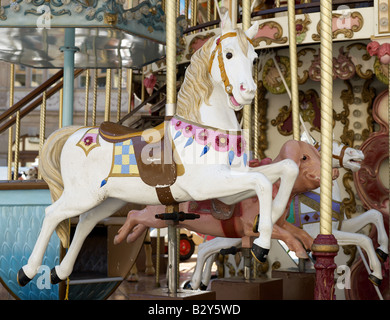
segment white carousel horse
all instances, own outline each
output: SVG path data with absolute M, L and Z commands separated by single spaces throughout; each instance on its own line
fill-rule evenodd
M 247 154 L 243 148 L 245 144 L 235 112 L 253 101 L 256 89 L 253 77 L 253 63 L 257 55 L 250 40 L 258 31 L 258 22 L 244 33 L 241 29 L 234 29 L 226 13 L 221 22 L 221 35 L 212 37 L 192 57 L 191 64 L 187 69 L 185 79 L 178 95 L 176 115 L 162 125 L 157 128 L 146 132 L 132 132 L 127 128 L 110 123 L 104 123 L 98 128 L 62 128 L 51 135 L 45 145 L 40 170 L 50 189 L 54 203 L 47 208 L 41 231 L 27 263 L 18 271 L 18 281 L 21 286 L 26 285 L 37 273 L 50 238 L 55 229 L 62 221 L 80 216 L 72 242 L 61 264 L 52 269 L 51 281 L 57 283 L 67 278 L 71 273 L 77 256 L 86 237 L 98 222 L 111 215 L 126 203 L 157 205 L 161 204 L 168 205 L 192 200 L 219 199 L 228 205 L 256 195 L 261 200 L 262 212 L 259 223 L 260 236 L 253 242 L 252 253 L 259 261 L 264 261 L 270 248 L 273 224 L 283 214 L 298 172 L 298 165 L 290 159 L 257 168 L 249 168 Z M 281 183 L 280 190 L 273 201 L 272 197 L 272 184 L 280 179 Z M 68 239 L 61 239 L 64 246 Z
M 379 259 L 383 262 L 388 258 L 388 238 L 384 227 L 383 218 L 379 211 L 372 209 L 356 217 L 350 219 L 344 218 L 339 229 L 339 221 L 334 220 L 333 225 L 333 233 L 337 240 L 340 246 L 347 245 L 356 245 L 362 247 L 366 252 L 369 259 L 372 272 L 368 277 L 376 286 L 380 285 L 382 277 L 381 263 Z M 197 257 L 197 263 L 190 282 L 186 286 L 187 289 L 206 289 L 210 281 L 212 264 L 217 257 L 220 250 L 233 247 L 237 248 L 241 247 L 241 238 L 226 238 L 218 237 L 199 245 Z M 365 158 L 361 151 L 344 145 L 335 141 L 333 144 L 333 167 L 349 169 L 356 173 L 360 168 L 360 162 Z M 294 212 L 298 223 L 294 225 L 304 229 L 302 233 L 291 232 L 293 236 L 299 239 L 307 233 L 314 239 L 319 234 L 319 211 L 313 212 L 313 208 L 301 203 L 300 208 Z M 362 234 L 356 232 L 369 224 L 374 224 L 378 231 L 378 243 L 381 245 L 375 250 L 370 238 Z M 333 188 L 332 197 L 334 201 L 333 205 L 340 210 L 341 198 L 337 180 L 333 180 Z M 320 187 L 314 191 L 306 193 L 306 197 L 310 198 L 313 194 L 319 200 Z M 290 230 L 286 232 L 294 231 Z
M 369 276 L 370 281 L 377 286 L 381 285 L 382 275 L 381 261 L 385 262 L 388 256 L 388 237 L 384 225 L 382 213 L 375 209 L 370 210 L 349 219 L 344 215 L 341 219 L 333 218 L 332 227 L 332 231 L 340 246 L 351 245 L 355 245 L 364 249 L 367 254 L 369 260 L 370 268 L 372 272 Z M 304 204 L 306 199 L 309 201 L 305 203 L 312 203 L 315 198 L 319 201 L 320 188 L 312 192 L 305 195 L 301 198 L 299 213 L 296 213 L 297 221 L 306 232 L 315 238 L 319 233 L 319 210 Z M 333 157 L 333 164 L 355 172 L 360 169 L 360 163 L 364 158 L 363 152 L 335 142 L 333 144 L 333 154 L 339 156 Z M 332 209 L 336 215 L 340 213 L 340 206 L 342 201 L 339 186 L 337 181 L 333 181 L 332 196 Z M 369 224 L 375 225 L 378 233 L 378 239 L 379 247 L 375 249 L 374 248 L 371 238 L 363 234 L 357 232 Z

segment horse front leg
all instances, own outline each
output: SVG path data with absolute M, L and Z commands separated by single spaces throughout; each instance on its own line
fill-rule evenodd
M 255 194 L 259 199 L 259 211 L 260 216 L 258 230 L 260 233 L 259 237 L 254 241 L 252 253 L 259 262 L 265 262 L 271 245 L 271 238 L 273 226 L 272 217 L 272 185 L 268 178 L 263 174 L 259 172 L 238 172 L 226 169 L 225 167 L 212 167 L 200 170 L 198 169 L 197 175 L 191 176 L 191 181 L 187 181 L 184 177 L 176 182 L 176 187 L 186 191 L 193 200 L 198 201 L 215 198 L 227 200 L 229 197 L 233 197 L 239 194 L 246 195 L 247 198 Z M 190 189 L 188 185 L 192 186 Z
M 293 189 L 295 183 L 299 173 L 299 167 L 292 159 L 286 159 L 281 161 L 268 165 L 252 168 L 250 168 L 254 171 L 263 173 L 273 184 L 280 179 L 280 184 L 279 189 L 273 201 L 272 206 L 272 222 L 274 223 L 282 216 L 285 211 Z
M 65 256 L 59 265 L 54 267 L 51 271 L 51 283 L 56 284 L 67 278 L 72 273 L 75 261 L 86 238 L 98 222 L 112 215 L 116 211 L 120 209 L 126 203 L 123 201 L 118 199 L 110 198 L 105 201 L 96 207 L 80 215 L 80 219 L 78 223 L 70 246 Z
M 280 179 L 280 186 L 277 194 L 271 204 L 271 224 L 273 225 L 283 214 L 285 210 L 293 188 L 294 184 L 299 173 L 299 169 L 297 165 L 293 160 L 286 159 L 270 165 L 254 168 L 257 171 L 262 173 L 273 183 Z M 264 246 L 261 242 L 262 233 L 261 226 L 261 221 L 263 218 L 264 211 L 262 209 L 262 201 L 259 196 L 260 204 L 260 214 L 258 232 L 260 232 L 260 237 L 254 240 L 252 250 L 252 255 L 260 262 L 265 262 L 266 257 L 268 252 L 263 250 Z M 260 259 L 261 255 L 264 258 Z M 266 225 L 269 222 L 265 222 Z

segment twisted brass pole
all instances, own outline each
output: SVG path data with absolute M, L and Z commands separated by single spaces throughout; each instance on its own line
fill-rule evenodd
M 121 116 L 121 108 L 122 100 L 121 102 L 122 94 L 122 68 L 119 68 L 118 71 L 118 85 L 117 98 L 118 96 L 117 105 L 117 121 L 119 121 Z
M 245 105 L 243 109 L 243 123 L 244 135 L 247 146 L 249 153 L 252 149 L 251 136 L 251 105 Z M 250 4 L 250 0 L 243 0 L 242 3 L 242 27 L 243 31 L 245 31 L 250 28 L 251 24 L 251 13 L 250 9 L 251 5 Z
M 166 4 L 166 95 L 165 116 L 171 116 L 175 114 L 176 104 L 176 24 L 176 5 L 175 1 L 167 1 Z M 168 225 L 168 292 L 174 295 L 177 291 L 178 282 L 177 271 L 179 267 L 177 257 L 178 253 L 177 242 L 177 233 L 176 229 L 178 222 L 171 221 Z M 178 211 L 178 205 L 167 205 L 165 211 L 167 213 L 172 213 Z
M 40 113 L 40 125 L 39 144 L 39 158 L 42 159 L 42 150 L 45 140 L 45 133 L 46 113 L 46 91 L 43 92 L 41 108 Z M 42 177 L 39 169 L 38 174 L 38 179 L 41 179 Z
M 110 121 L 111 105 L 110 107 L 111 99 L 111 69 L 106 69 L 106 93 L 105 108 L 104 121 Z
M 176 5 L 174 1 L 166 1 L 166 13 L 167 15 L 166 20 L 167 28 L 166 41 L 167 45 L 166 52 L 166 64 L 167 65 L 166 70 L 166 115 L 169 116 L 175 114 L 176 104 Z M 173 14 L 169 14 L 169 12 L 173 12 Z
M 258 119 L 259 113 L 259 101 L 258 103 L 259 95 L 259 90 L 257 89 L 256 91 L 254 103 L 254 123 L 253 127 L 254 144 L 253 149 L 254 153 L 253 157 L 256 159 L 259 158 L 259 123 Z M 257 87 L 258 84 L 258 68 L 259 64 L 258 60 L 255 64 L 254 69 L 254 80 Z
M 92 115 L 92 126 L 96 126 L 96 120 L 97 102 L 97 83 L 98 73 L 98 69 L 95 69 L 94 74 L 93 94 L 93 98 Z
M 293 139 L 299 141 L 300 139 L 300 132 L 299 109 L 298 86 L 297 56 L 296 37 L 295 14 L 295 0 L 288 0 L 288 14 L 289 36 L 289 44 L 290 62 L 291 84 L 291 96 L 292 112 L 293 134 Z
M 88 68 L 86 71 L 85 94 L 85 102 L 84 119 L 84 126 L 87 126 L 88 124 L 88 114 L 89 96 L 89 83 L 90 71 Z
M 333 97 L 333 78 L 332 45 L 332 2 L 329 0 L 321 0 L 320 4 L 321 8 L 321 41 L 320 45 L 321 55 L 321 176 L 320 207 L 320 233 L 328 235 L 332 233 L 332 151 L 333 129 L 332 125 L 333 115 L 332 101 Z
M 12 163 L 13 159 L 12 154 L 13 134 L 13 129 L 12 126 L 9 130 L 8 152 L 8 163 L 7 161 L 8 169 L 8 180 L 12 180 Z M 9 103 L 9 107 L 12 107 L 14 103 L 14 64 L 10 64 L 10 84 Z

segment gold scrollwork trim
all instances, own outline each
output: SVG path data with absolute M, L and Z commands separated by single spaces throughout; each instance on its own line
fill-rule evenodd
M 373 58 L 368 54 L 366 47 L 367 49 L 367 44 L 361 43 L 354 43 L 348 46 L 347 47 L 347 53 L 349 53 L 353 48 L 357 48 L 359 50 L 363 50 L 364 52 L 362 56 L 363 61 L 367 61 Z M 359 77 L 363 79 L 369 79 L 371 78 L 373 74 L 373 70 L 368 68 L 365 72 L 361 69 L 364 67 L 360 64 L 356 64 L 358 65 L 355 65 L 356 72 Z
M 316 52 L 316 50 L 312 48 L 307 48 L 300 50 L 297 54 L 298 60 L 298 64 L 297 62 L 298 70 L 301 66 L 302 68 L 303 62 L 299 58 L 303 56 L 306 56 L 307 53 L 311 53 L 314 56 Z M 303 84 L 307 81 L 309 77 L 309 73 L 308 70 L 303 70 L 303 75 L 301 78 L 299 74 L 298 75 L 298 84 L 302 85 Z
M 267 36 L 261 36 L 257 38 L 253 39 L 253 43 L 256 48 L 261 42 L 261 41 L 265 41 L 267 46 L 273 43 L 283 44 L 287 42 L 287 37 L 282 37 L 283 33 L 283 29 L 281 25 L 274 21 L 271 21 L 260 24 L 259 29 L 260 32 L 264 27 L 268 27 L 271 29 L 276 29 L 276 31 L 273 35 L 273 39 Z
M 193 47 L 193 46 L 196 42 L 200 40 L 200 41 L 207 40 L 215 35 L 215 33 L 214 32 L 210 32 L 204 35 L 198 35 L 194 37 L 191 41 L 188 46 L 188 54 L 186 55 L 186 59 L 189 60 L 190 60 L 192 56 L 195 52 L 196 51 Z
M 335 39 L 339 34 L 343 34 L 345 38 L 349 38 L 350 39 L 353 37 L 354 33 L 360 31 L 362 28 L 364 23 L 364 19 L 362 15 L 358 12 L 352 12 L 349 18 L 351 20 L 357 18 L 359 22 L 359 24 L 357 25 L 353 25 L 349 28 L 339 28 L 333 31 L 332 34 L 332 38 Z M 311 38 L 315 41 L 320 41 L 320 20 L 317 25 L 317 30 L 318 34 L 313 34 Z M 338 19 L 343 16 L 340 14 L 333 14 L 332 16 L 332 20 L 334 19 Z M 345 23 L 342 23 L 342 26 L 345 26 Z

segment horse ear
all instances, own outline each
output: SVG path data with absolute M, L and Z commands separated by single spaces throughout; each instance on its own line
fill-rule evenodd
M 253 39 L 256 34 L 257 34 L 259 26 L 259 21 L 256 21 L 249 29 L 245 31 L 246 36 L 250 39 Z
M 221 28 L 222 34 L 224 34 L 232 30 L 233 28 L 232 23 L 229 16 L 229 12 L 227 10 L 223 16 L 222 15 L 221 22 Z

